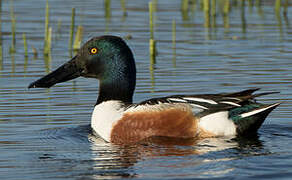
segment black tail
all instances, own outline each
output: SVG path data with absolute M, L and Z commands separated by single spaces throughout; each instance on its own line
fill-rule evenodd
M 237 133 L 240 135 L 248 134 L 257 132 L 257 131 L 261 126 L 265 119 L 271 111 L 275 109 L 281 103 L 273 103 L 275 104 L 263 105 L 258 108 L 250 110 L 250 111 L 242 113 L 238 116 L 238 118 L 235 122 L 235 123 L 237 126 Z

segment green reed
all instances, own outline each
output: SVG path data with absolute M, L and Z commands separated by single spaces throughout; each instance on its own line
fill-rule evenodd
M 173 64 L 175 68 L 176 65 L 176 22 L 174 18 L 172 21 L 172 43 L 173 57 Z
M 204 0 L 203 3 L 203 8 L 204 12 L 205 22 L 204 26 L 207 28 L 211 27 L 210 26 L 210 0 Z
M 189 0 L 181 0 L 181 7 L 182 11 L 186 11 L 184 12 L 188 11 L 189 7 Z
M 27 44 L 26 35 L 24 32 L 22 35 L 23 39 L 24 51 L 25 58 L 26 57 L 28 57 L 28 49 Z
M 211 3 L 211 15 L 212 17 L 216 16 L 216 0 L 212 0 Z
M 32 47 L 33 55 L 34 55 L 34 59 L 37 59 L 38 55 L 37 49 L 34 47 Z
M 150 63 L 153 64 L 155 63 L 156 49 L 156 41 L 154 39 L 154 31 L 153 14 L 153 3 L 151 2 L 149 2 L 149 18 L 150 34 L 149 46 L 150 56 Z
M 230 9 L 230 0 L 225 0 L 223 11 L 223 12 L 225 16 L 228 15 L 229 15 Z
M 281 4 L 281 0 L 275 0 L 275 8 L 274 6 L 276 16 L 280 16 Z
M 172 21 L 172 48 L 175 49 L 176 47 L 176 22 L 174 18 Z
M 74 33 L 75 21 L 75 8 L 72 8 L 71 19 L 70 33 L 69 46 L 70 56 L 72 52 L 73 40 Z
M 52 31 L 52 28 L 49 28 L 49 5 L 48 0 L 46 2 L 45 22 L 45 30 L 44 45 L 44 55 L 48 55 L 50 53 L 51 45 L 51 35 L 52 35 L 50 31 Z
M 149 20 L 150 34 L 150 39 L 154 39 L 154 31 L 153 16 L 153 3 L 151 2 L 149 2 Z
M 82 26 L 78 26 L 77 31 L 75 35 L 75 38 L 73 46 L 73 50 L 76 51 L 80 49 L 82 40 L 83 32 L 83 28 Z
M 12 39 L 12 43 L 10 49 L 10 53 L 15 53 L 16 51 L 15 47 L 16 43 L 16 20 L 14 12 L 13 4 L 11 3 L 10 9 L 11 23 L 11 29 Z
M 287 17 L 288 13 L 289 0 L 285 0 L 283 7 L 284 5 L 283 9 L 284 7 L 283 12 L 284 17 Z
M 106 20 L 110 20 L 111 16 L 111 0 L 104 0 L 104 4 L 105 16 Z
M 127 16 L 126 4 L 126 0 L 120 0 L 121 2 L 121 6 L 123 13 L 124 18 L 126 16 Z
M 181 11 L 183 20 L 185 21 L 189 19 L 189 13 L 188 15 L 189 5 L 189 0 L 181 0 Z
M 51 48 L 52 34 L 52 27 L 49 27 L 46 40 L 45 41 L 45 45 L 46 43 L 44 50 L 44 55 L 49 55 L 51 52 Z
M 0 70 L 4 69 L 3 68 L 3 54 L 2 39 L 2 0 L 0 0 Z
M 241 2 L 241 14 L 242 28 L 242 33 L 245 34 L 246 32 L 246 26 L 245 11 L 245 0 L 240 0 Z
M 51 68 L 51 63 L 52 61 L 51 54 L 47 54 L 49 55 L 44 56 L 45 68 L 45 72 L 48 73 L 50 72 Z

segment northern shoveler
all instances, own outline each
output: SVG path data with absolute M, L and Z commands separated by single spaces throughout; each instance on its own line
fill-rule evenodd
M 139 103 L 132 103 L 136 81 L 136 70 L 134 57 L 129 47 L 120 37 L 112 36 L 102 36 L 93 38 L 83 45 L 75 57 L 57 69 L 29 85 L 29 88 L 48 88 L 58 83 L 64 82 L 81 76 L 91 78 L 95 78 L 99 80 L 99 95 L 93 111 L 91 122 L 91 126 L 94 132 L 108 142 L 125 144 L 138 142 L 146 138 L 154 136 L 159 136 L 189 138 L 202 138 L 224 136 L 235 136 L 245 134 L 255 133 L 260 127 L 269 113 L 280 104 L 278 103 L 265 105 L 258 103 L 253 99 L 259 96 L 270 94 L 275 92 L 254 94 L 252 93 L 259 89 L 251 89 L 239 92 L 218 94 L 178 95 L 150 99 Z

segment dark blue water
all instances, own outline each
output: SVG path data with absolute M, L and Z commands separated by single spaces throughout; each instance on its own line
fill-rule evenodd
M 262 1 L 262 5 L 249 7 L 247 1 L 244 9 L 240 7 L 240 1 L 233 1 L 229 18 L 224 20 L 219 3 L 217 7 L 216 26 L 204 27 L 204 13 L 200 8 L 200 3 L 191 4 L 186 17 L 181 11 L 181 1 L 157 0 L 157 10 L 155 14 L 155 38 L 157 42 L 157 51 L 156 64 L 151 65 L 149 59 L 148 0 L 128 0 L 126 4 L 127 16 L 124 16 L 119 0 L 111 0 L 111 16 L 105 19 L 104 1 L 66 1 L 49 0 L 50 8 L 50 25 L 53 30 L 52 52 L 49 58 L 42 55 L 43 47 L 45 8 L 45 1 L 22 0 L 14 0 L 13 5 L 16 18 L 16 53 L 9 54 L 11 39 L 10 7 L 13 1 L 4 0 L 2 4 L 1 21 L 3 59 L 0 65 L 0 179 L 111 179 L 115 178 L 168 179 L 292 179 L 292 173 L 292 60 L 292 38 L 291 19 L 292 7 L 288 6 L 288 17 L 283 16 L 283 8 L 279 17 L 274 13 L 274 1 Z M 76 25 L 82 25 L 84 29 L 83 37 L 84 41 L 94 36 L 109 34 L 125 37 L 131 35 L 131 39 L 126 40 L 134 53 L 138 70 L 135 103 L 148 98 L 176 94 L 229 92 L 258 87 L 265 91 L 280 91 L 281 93 L 259 98 L 262 103 L 283 102 L 280 106 L 270 114 L 256 136 L 238 139 L 218 138 L 205 139 L 200 141 L 191 140 L 185 141 L 163 138 L 150 140 L 133 146 L 118 146 L 106 143 L 92 135 L 89 127 L 91 115 L 97 97 L 98 81 L 91 79 L 81 78 L 58 85 L 50 89 L 27 89 L 28 84 L 67 61 L 70 57 L 68 49 L 71 7 L 76 7 Z M 174 53 L 172 46 L 172 19 L 176 19 L 176 48 Z M 22 33 L 27 33 L 29 56 L 25 59 L 23 47 Z M 32 47 L 37 48 L 38 56 L 34 57 Z M 223 23 L 229 20 L 229 24 Z

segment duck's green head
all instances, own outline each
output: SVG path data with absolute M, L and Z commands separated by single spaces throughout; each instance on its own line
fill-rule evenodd
M 79 77 L 79 76 L 92 78 L 96 78 L 100 80 L 100 86 L 99 97 L 97 103 L 108 100 L 120 100 L 126 102 L 132 102 L 132 98 L 135 87 L 136 79 L 136 69 L 133 55 L 130 49 L 127 45 L 121 38 L 114 36 L 102 36 L 93 38 L 84 44 L 75 57 L 54 71 L 34 82 L 29 85 L 29 88 L 48 88 L 58 83 L 64 82 Z

